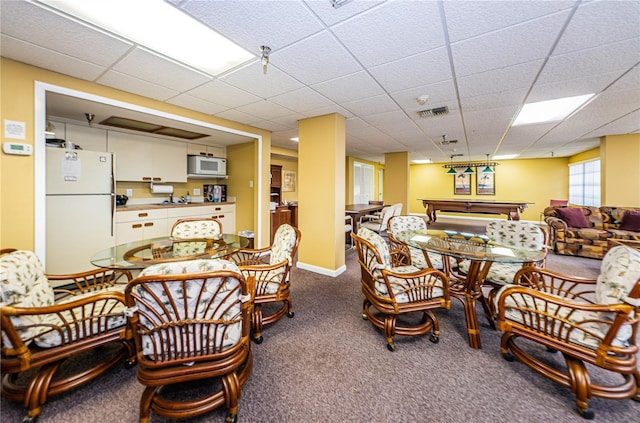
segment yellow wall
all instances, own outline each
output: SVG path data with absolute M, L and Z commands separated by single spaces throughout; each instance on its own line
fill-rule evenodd
M 257 222 L 255 213 L 257 200 L 257 165 L 258 157 L 255 143 L 245 143 L 227 147 L 227 155 L 228 165 L 230 169 L 234 169 L 233 177 L 226 181 L 227 185 L 227 191 L 236 197 L 236 230 L 239 231 L 249 230 L 257 232 Z M 268 232 L 263 232 L 263 240 L 265 236 L 269 237 Z
M 142 106 L 165 112 L 260 135 L 263 137 L 263 146 L 268 154 L 263 154 L 263 160 L 267 163 L 263 167 L 263 180 L 268 181 L 268 170 L 270 143 L 270 132 L 215 117 L 117 90 L 94 83 L 67 76 L 7 59 L 0 58 L 0 90 L 2 94 L 0 102 L 0 121 L 12 120 L 26 123 L 26 143 L 34 145 L 35 107 L 34 97 L 36 80 L 42 82 Z M 35 195 L 34 176 L 35 156 L 20 156 L 0 154 L 0 247 L 5 248 L 9 247 L 29 249 L 34 249 L 34 199 Z M 263 213 L 261 217 L 263 228 L 263 238 L 269 239 L 268 184 L 261 194 Z M 9 141 L 2 130 L 2 142 Z M 190 189 L 188 183 L 182 190 Z
M 389 153 L 385 154 L 384 198 L 385 204 L 390 204 L 403 203 L 402 214 L 407 214 L 409 202 L 410 187 L 409 156 L 409 152 L 400 152 L 396 153 Z
M 345 260 L 344 246 L 345 242 L 344 220 L 345 212 L 345 174 L 343 165 L 345 154 L 345 131 L 346 119 L 337 113 L 323 116 L 299 120 L 299 138 L 299 213 L 298 222 L 302 237 L 298 255 L 300 264 L 313 266 L 331 272 L 343 268 Z
M 560 158 L 517 160 L 500 161 L 496 169 L 495 177 L 496 189 L 496 195 L 475 195 L 476 189 L 476 174 L 472 175 L 472 195 L 453 195 L 454 176 L 446 174 L 446 169 L 440 164 L 415 164 L 410 166 L 410 213 L 426 213 L 420 199 L 427 198 L 496 200 L 509 201 L 523 201 L 532 202 L 521 216 L 521 220 L 539 221 L 540 214 L 549 204 L 549 199 L 568 199 L 568 164 L 569 158 Z M 489 215 L 474 215 L 468 214 L 463 216 L 486 217 Z
M 601 174 L 603 179 L 601 205 L 616 206 L 640 207 L 640 134 L 631 134 L 629 135 L 617 135 L 602 137 L 601 145 L 602 156 L 606 159 L 601 162 Z

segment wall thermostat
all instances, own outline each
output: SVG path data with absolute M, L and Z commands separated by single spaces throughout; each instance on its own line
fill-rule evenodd
M 30 155 L 33 153 L 33 149 L 32 145 L 24 143 L 10 142 L 5 142 L 3 145 L 3 149 L 4 153 L 8 154 L 21 155 Z

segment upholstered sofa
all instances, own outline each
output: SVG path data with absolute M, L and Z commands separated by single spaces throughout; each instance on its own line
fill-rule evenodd
M 640 241 L 640 208 L 603 206 L 595 207 L 570 205 L 566 206 L 550 206 L 543 211 L 545 222 L 549 225 L 551 244 L 554 251 L 559 254 L 580 256 L 601 259 L 611 246 L 610 240 L 615 239 Z

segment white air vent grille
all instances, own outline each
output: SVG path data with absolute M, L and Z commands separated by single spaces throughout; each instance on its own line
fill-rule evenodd
M 418 111 L 418 114 L 422 117 L 431 117 L 448 114 L 449 110 L 447 106 L 443 106 L 445 107 L 441 107 L 430 109 L 429 109 Z

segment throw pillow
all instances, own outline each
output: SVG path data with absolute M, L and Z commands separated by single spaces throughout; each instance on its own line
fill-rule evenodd
M 566 222 L 569 227 L 578 228 L 588 228 L 591 226 L 580 208 L 558 208 L 557 211 L 559 217 Z
M 640 232 L 640 211 L 628 211 L 624 214 L 620 228 L 621 230 L 625 230 L 637 232 Z

